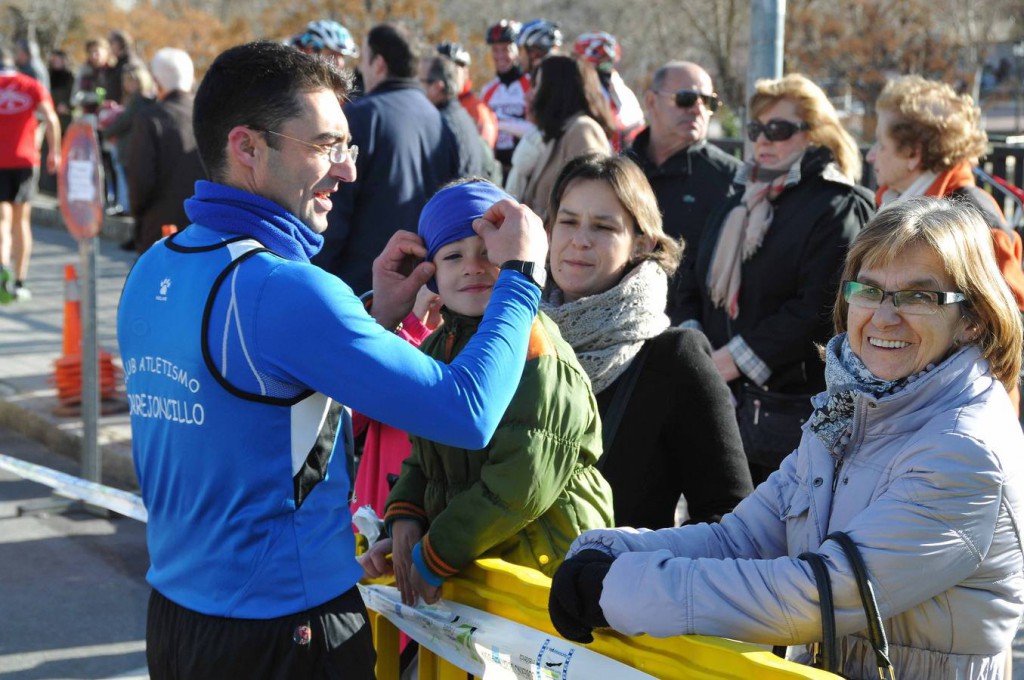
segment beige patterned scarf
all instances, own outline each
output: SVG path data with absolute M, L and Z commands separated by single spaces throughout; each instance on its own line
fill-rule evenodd
M 714 251 L 708 277 L 708 283 L 713 304 L 718 307 L 724 307 L 731 320 L 738 316 L 738 300 L 741 284 L 741 264 L 750 259 L 760 247 L 773 219 L 772 202 L 787 188 L 800 182 L 800 162 L 803 156 L 802 151 L 785 170 L 773 171 L 761 168 L 749 161 L 737 176 L 737 181 L 747 185 L 740 203 L 727 214 Z

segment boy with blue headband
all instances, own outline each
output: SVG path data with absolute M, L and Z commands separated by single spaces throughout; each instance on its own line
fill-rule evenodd
M 533 323 L 526 363 L 519 386 L 491 441 L 483 449 L 472 451 L 412 436 L 412 451 L 388 500 L 384 519 L 391 538 L 377 543 L 363 561 L 368 574 L 390 572 L 383 555 L 393 551 L 393 570 L 404 602 L 414 604 L 420 595 L 427 603 L 436 601 L 443 580 L 459 572 L 479 556 L 493 556 L 552 575 L 578 533 L 592 527 L 613 526 L 611 490 L 595 465 L 601 453 L 601 431 L 596 403 L 587 377 L 553 322 L 540 312 Z M 472 230 L 472 223 L 497 201 L 510 196 L 486 180 L 471 179 L 442 188 L 426 205 L 420 216 L 418 231 L 437 270 L 429 285 L 441 295 L 443 325 L 421 344 L 421 350 L 439 361 L 451 362 L 476 332 L 500 269 L 488 260 L 483 240 Z

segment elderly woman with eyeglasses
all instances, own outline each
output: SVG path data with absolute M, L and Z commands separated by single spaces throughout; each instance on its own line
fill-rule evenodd
M 804 76 L 793 73 L 781 79 L 759 81 L 749 107 L 751 118 L 747 131 L 755 152 L 735 177 L 745 190 L 724 203 L 709 219 L 694 256 L 681 269 L 677 308 L 684 327 L 701 328 L 710 340 L 717 369 L 732 388 L 738 404 L 737 416 L 755 484 L 767 477 L 799 442 L 801 421 L 810 414 L 809 397 L 824 387 L 824 368 L 816 348 L 830 337 L 828 317 L 847 246 L 874 211 L 871 194 L 853 182 L 861 172 L 860 153 L 822 90 Z
M 1024 568 L 1019 527 L 1024 505 L 1024 438 L 1006 391 L 1015 383 L 1021 362 L 1022 322 L 1009 289 L 996 266 L 987 227 L 973 208 L 945 200 L 917 197 L 882 212 L 861 231 L 848 253 L 834 315 L 837 333 L 824 349 L 827 389 L 813 399 L 814 411 L 798 448 L 771 477 L 717 524 L 694 525 L 652 532 L 623 529 L 589 531 L 577 539 L 553 580 L 550 606 L 553 623 L 569 639 L 587 640 L 593 627 L 610 626 L 627 635 L 709 634 L 764 644 L 803 645 L 823 640 L 816 577 L 801 556 L 808 551 L 822 556 L 832 585 L 841 674 L 848 678 L 879 677 L 852 563 L 830 532 L 845 531 L 862 558 L 873 586 L 896 678 L 1004 679 L 1004 660 L 1024 609 Z M 809 662 L 808 652 L 797 652 L 796 660 Z

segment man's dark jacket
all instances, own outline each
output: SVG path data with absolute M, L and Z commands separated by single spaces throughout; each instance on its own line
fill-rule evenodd
M 163 100 L 144 109 L 135 122 L 126 165 L 132 214 L 136 221 L 136 246 L 140 254 L 162 237 L 162 225 L 173 224 L 182 229 L 190 223 L 183 207 L 184 200 L 193 195 L 195 182 L 206 177 L 197 151 L 192 124 L 193 97 L 179 90 L 170 94 Z
M 329 214 L 324 246 L 312 262 L 343 279 L 358 295 L 371 288 L 371 264 L 395 231 L 403 229 L 415 232 L 422 207 L 438 188 L 458 175 L 458 157 L 454 137 L 434 105 L 428 100 L 415 79 L 388 79 L 371 91 L 345 107 L 353 144 L 359 147 L 356 181 L 342 184 L 332 197 L 333 207 Z
M 647 128 L 638 135 L 633 144 L 625 153 L 638 164 L 651 184 L 663 216 L 663 226 L 666 233 L 675 238 L 683 237 L 685 244 L 683 263 L 689 262 L 694 256 L 709 216 L 736 191 L 733 180 L 742 162 L 705 140 L 694 143 L 670 157 L 662 165 L 657 165 L 648 157 L 651 129 Z M 678 309 L 678 275 L 670 283 L 668 311 L 674 325 L 681 321 Z

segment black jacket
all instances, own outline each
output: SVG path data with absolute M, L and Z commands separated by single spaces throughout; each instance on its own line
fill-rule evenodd
M 163 224 L 175 224 L 180 230 L 190 224 L 182 203 L 193 195 L 195 182 L 206 177 L 197 151 L 192 124 L 193 99 L 191 95 L 178 91 L 170 94 L 163 100 L 140 111 L 133 127 L 126 166 L 131 204 L 131 212 L 137 224 L 136 243 L 140 254 L 161 238 Z
M 501 167 L 494 157 L 493 152 L 480 135 L 475 123 L 463 106 L 456 100 L 451 100 L 438 108 L 446 124 L 454 136 L 458 153 L 458 177 L 483 177 L 501 185 Z
M 742 162 L 704 139 L 671 156 L 660 167 L 650 160 L 647 153 L 650 142 L 650 128 L 639 133 L 631 148 L 624 152 L 640 166 L 653 188 L 663 216 L 663 229 L 674 238 L 682 237 L 685 244 L 683 263 L 691 260 L 697 248 L 709 217 L 738 190 L 733 180 Z M 668 312 L 674 324 L 682 320 L 678 306 L 680 278 L 677 274 L 670 283 Z
M 720 379 L 710 357 L 710 345 L 698 331 L 670 329 L 645 343 L 640 371 L 612 443 L 597 464 L 612 487 L 616 525 L 656 529 L 673 526 L 675 509 L 680 495 L 685 495 L 691 522 L 716 521 L 753 491 L 747 463 L 726 384 Z M 628 372 L 596 396 L 602 421 L 606 421 L 613 396 Z
M 712 216 L 691 264 L 680 272 L 680 310 L 684 319 L 697 319 L 716 350 L 738 334 L 771 371 L 768 387 L 775 391 L 810 395 L 824 389 L 824 367 L 815 345 L 826 343 L 833 333 L 831 317 L 845 255 L 850 242 L 874 213 L 874 198 L 862 187 L 826 179 L 822 174 L 833 155 L 826 149 L 820 147 L 805 154 L 801 167 L 801 183 L 784 191 L 773 204 L 774 217 L 759 250 L 742 265 L 738 318 L 730 321 L 724 309 L 712 305 L 707 279 L 718 238 L 727 213 L 741 201 L 739 192 Z

